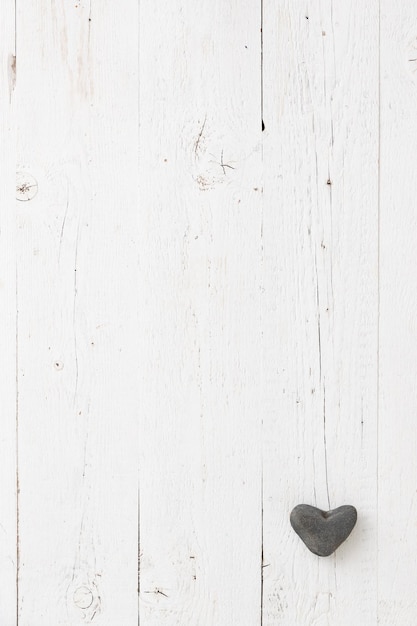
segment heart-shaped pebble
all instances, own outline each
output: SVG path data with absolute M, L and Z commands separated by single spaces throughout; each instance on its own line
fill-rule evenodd
M 329 511 L 323 511 L 315 507 L 304 504 L 300 504 L 293 509 L 290 516 L 290 523 L 296 533 L 298 534 L 310 551 L 319 556 L 330 556 L 347 538 L 356 524 L 357 518 L 357 512 L 354 506 L 349 505 L 345 505 Z

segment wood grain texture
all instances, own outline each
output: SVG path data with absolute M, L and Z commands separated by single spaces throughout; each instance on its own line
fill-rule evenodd
M 143 256 L 147 287 L 148 370 L 140 467 L 140 527 L 141 531 L 140 622 L 149 626 L 185 624 L 248 624 L 255 626 L 261 623 L 261 474 L 259 397 L 261 368 L 258 351 L 261 336 L 260 311 L 261 211 L 262 204 L 260 86 L 260 6 L 248 0 L 225 2 L 169 0 L 156 3 L 145 0 L 141 3 L 140 27 L 141 90 L 140 175 L 144 225 L 147 235 Z
M 1 411 L 0 450 L 0 624 L 14 625 L 16 617 L 16 588 L 17 558 L 16 523 L 17 507 L 16 455 L 16 286 L 15 227 L 15 121 L 13 105 L 13 97 L 15 70 L 15 41 L 14 4 L 11 0 L 1 3 L 0 10 L 0 178 L 0 309 L 1 314 L 0 335 L 0 389 Z
M 417 85 L 416 81 L 417 35 L 417 6 L 409 1 L 397 6 L 383 0 L 381 4 L 381 119 L 380 202 L 380 414 L 378 447 L 379 455 L 379 534 L 378 580 L 379 584 L 379 624 L 386 626 L 412 626 L 417 612 L 415 555 L 417 550 L 417 439 L 416 422 L 417 402 L 416 389 L 417 371 L 416 278 L 417 218 L 416 201 L 417 185 L 414 163 L 417 146 L 416 123 Z
M 19 402 L 19 525 L 20 553 L 19 590 L 19 626 L 97 623 L 110 626 L 137 623 L 137 559 L 138 515 L 137 478 L 139 398 L 135 392 L 139 375 L 138 318 L 140 311 L 138 259 L 137 180 L 138 76 L 137 1 L 125 2 L 123 11 L 108 0 L 98 3 L 38 2 L 18 3 L 18 73 L 16 91 L 18 130 L 18 169 L 36 178 L 39 192 L 30 202 L 20 202 L 18 208 Z
M 1 350 L 0 517 L 0 626 L 101 626 L 413 626 L 416 614 L 417 489 L 415 267 L 416 231 L 414 152 L 417 148 L 417 9 L 412 2 L 322 0 L 318 3 L 284 0 L 168 0 L 114 3 L 110 0 L 5 0 L 0 6 L 0 346 Z M 311 554 L 290 527 L 289 513 L 300 502 L 327 509 L 350 503 L 358 509 L 358 522 L 348 540 L 328 559 Z
M 303 624 L 325 625 L 376 624 L 376 558 L 376 476 L 378 265 L 378 3 L 326 2 L 309 6 L 302 2 L 264 2 L 264 7 L 264 219 L 263 228 L 264 270 L 262 320 L 263 339 L 264 495 L 264 579 L 263 588 L 264 626 Z M 289 512 L 299 502 L 327 509 L 351 503 L 359 510 L 359 521 L 347 543 L 326 560 L 310 554 L 288 524 Z

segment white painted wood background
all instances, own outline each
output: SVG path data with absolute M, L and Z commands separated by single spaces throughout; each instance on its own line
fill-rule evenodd
M 1 0 L 0 176 L 1 420 L 0 449 L 0 626 L 81 625 L 140 626 L 415 626 L 417 613 L 417 173 L 417 6 L 414 1 L 306 0 Z M 289 511 L 300 501 L 326 508 L 353 503 L 360 516 L 351 537 L 328 559 L 310 554 L 289 526 Z

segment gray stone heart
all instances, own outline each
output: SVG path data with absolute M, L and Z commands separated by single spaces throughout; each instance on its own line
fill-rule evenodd
M 330 556 L 347 538 L 356 524 L 357 518 L 357 512 L 354 506 L 349 505 L 345 505 L 329 511 L 323 511 L 315 507 L 304 504 L 300 504 L 293 509 L 290 516 L 290 522 L 293 529 L 298 534 L 310 551 L 319 556 Z

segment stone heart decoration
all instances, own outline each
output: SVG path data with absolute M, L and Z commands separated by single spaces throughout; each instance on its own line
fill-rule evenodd
M 290 522 L 293 529 L 298 534 L 310 551 L 319 556 L 329 556 L 347 539 L 356 524 L 357 518 L 357 512 L 354 506 L 349 505 L 345 505 L 329 511 L 323 511 L 315 507 L 304 504 L 299 504 L 293 509 L 290 516 Z

